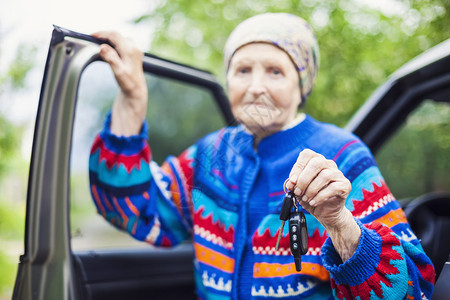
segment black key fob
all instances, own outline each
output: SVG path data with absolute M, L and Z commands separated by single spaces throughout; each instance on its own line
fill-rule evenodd
M 300 211 L 296 211 L 291 213 L 289 220 L 289 230 L 290 248 L 294 258 L 296 269 L 297 271 L 301 271 L 301 255 L 307 254 L 308 248 L 308 236 L 306 224 L 306 219 L 304 213 Z

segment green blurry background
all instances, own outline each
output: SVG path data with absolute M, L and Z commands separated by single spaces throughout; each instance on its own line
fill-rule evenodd
M 425 50 L 450 37 L 450 2 L 446 0 L 421 1 L 411 0 L 388 0 L 384 1 L 352 0 L 329 1 L 319 0 L 244 0 L 213 0 L 205 1 L 176 0 L 164 1 L 160 0 L 133 22 L 142 26 L 149 26 L 155 31 L 150 43 L 145 51 L 194 66 L 210 70 L 224 83 L 224 70 L 222 64 L 222 49 L 227 37 L 234 27 L 243 20 L 255 14 L 271 11 L 289 12 L 304 17 L 313 27 L 320 43 L 321 66 L 314 90 L 304 110 L 320 120 L 343 126 L 374 90 L 394 71 L 403 64 Z M 382 172 L 390 186 L 395 186 L 394 195 L 399 198 L 406 198 L 430 190 L 450 190 L 450 180 L 448 175 L 450 146 L 449 107 L 438 108 L 425 105 L 416 114 L 408 127 L 400 135 L 400 143 L 390 145 L 376 157 L 380 165 L 389 165 Z M 23 158 L 20 151 L 24 128 L 11 123 L 6 116 L 0 114 L 0 295 L 10 295 L 19 258 L 14 249 L 22 246 L 23 236 L 28 158 Z M 10 91 L 20 91 L 25 88 L 23 83 L 28 73 L 34 67 L 35 47 L 47 47 L 47 45 L 24 45 L 17 54 L 16 58 L 0 77 L 0 100 L 7 101 L 2 95 L 6 89 Z M 87 192 L 86 180 L 73 177 L 72 187 L 83 186 L 79 189 Z M 75 215 L 83 216 L 83 207 L 74 207 Z M 173 143 L 180 143 L 180 150 L 187 143 L 181 139 L 174 139 Z M 430 112 L 434 115 L 432 123 L 426 120 Z M 103 112 L 107 109 L 99 104 L 98 109 Z M 418 141 L 430 147 L 418 147 Z M 425 164 L 416 162 L 426 160 Z

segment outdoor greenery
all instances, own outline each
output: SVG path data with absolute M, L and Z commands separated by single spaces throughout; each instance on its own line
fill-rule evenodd
M 320 46 L 321 65 L 316 85 L 305 109 L 318 119 L 344 125 L 349 118 L 376 88 L 380 84 L 394 71 L 403 64 L 425 50 L 450 37 L 449 17 L 450 13 L 450 2 L 446 0 L 401 0 L 383 1 L 378 4 L 374 1 L 352 0 L 325 1 L 321 0 L 248 0 L 244 1 L 234 0 L 211 0 L 199 2 L 184 0 L 161 1 L 153 11 L 137 19 L 136 22 L 146 22 L 155 30 L 155 37 L 150 47 L 151 52 L 169 58 L 212 71 L 224 82 L 224 70 L 222 60 L 222 50 L 228 36 L 235 26 L 248 17 L 262 12 L 290 12 L 307 20 L 315 30 Z
M 13 123 L 8 119 L 6 114 L 2 112 L 4 108 L 8 106 L 7 95 L 23 88 L 26 76 L 33 66 L 33 61 L 35 50 L 31 47 L 21 47 L 16 55 L 14 60 L 4 74 L 0 74 L 0 99 L 2 99 L 0 109 L 0 297 L 11 293 L 15 277 L 18 264 L 18 258 L 13 250 L 19 247 L 23 247 L 23 242 L 25 219 L 25 214 L 24 189 L 26 180 L 27 166 L 21 155 L 21 143 L 24 127 Z
M 405 125 L 396 136 L 383 147 L 377 157 L 378 162 L 382 171 L 394 194 L 398 199 L 417 197 L 431 191 L 450 191 L 450 180 L 448 176 L 448 171 L 450 168 L 450 161 L 449 157 L 450 149 L 450 105 L 443 103 L 435 103 L 431 101 L 427 101 L 414 112 L 407 121 Z
M 25 202 L 13 203 L 0 196 L 0 275 L 0 296 L 11 293 L 17 269 L 19 259 L 16 255 L 16 251 L 12 251 L 18 247 L 23 247 L 24 226 L 25 220 Z
M 312 25 L 319 40 L 321 64 L 316 84 L 304 110 L 319 120 L 343 126 L 378 86 L 382 83 L 399 67 L 424 51 L 450 37 L 450 2 L 446 0 L 398 0 L 386 1 L 350 0 L 329 1 L 315 0 L 282 0 L 278 1 L 260 0 L 232 1 L 214 0 L 204 1 L 200 4 L 186 0 L 158 1 L 153 11 L 136 19 L 137 23 L 147 22 L 154 29 L 155 36 L 150 47 L 152 53 L 212 71 L 225 84 L 222 57 L 222 49 L 229 34 L 238 23 L 255 14 L 266 12 L 289 12 L 304 18 Z M 419 109 L 414 118 L 424 121 L 418 126 L 408 126 L 394 144 L 387 147 L 376 157 L 382 172 L 395 195 L 400 198 L 417 196 L 428 190 L 450 190 L 450 179 L 442 173 L 448 165 L 448 144 L 439 141 L 449 141 L 448 125 L 450 114 L 434 115 L 440 122 L 430 122 L 433 118 L 426 117 L 431 109 Z M 150 109 L 159 110 L 154 105 Z M 420 179 L 426 174 L 426 179 Z

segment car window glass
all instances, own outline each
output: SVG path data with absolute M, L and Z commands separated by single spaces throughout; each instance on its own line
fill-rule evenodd
M 440 103 L 429 100 L 424 102 L 410 114 L 404 125 L 396 133 L 380 150 L 376 156 L 377 163 L 386 181 L 395 197 L 406 202 L 426 193 L 434 191 L 450 191 L 450 178 L 447 173 L 450 168 L 450 107 L 449 103 Z
M 89 182 L 88 163 L 90 148 L 96 134 L 101 130 L 106 115 L 109 111 L 119 89 L 111 71 L 105 62 L 94 62 L 88 66 L 82 75 L 79 87 L 71 155 L 70 194 L 70 212 L 72 243 L 72 250 L 90 249 L 130 247 L 145 247 L 149 245 L 135 240 L 126 233 L 118 230 L 107 222 L 97 213 L 89 191 Z M 149 102 L 147 116 L 149 128 L 149 140 L 153 158 L 159 165 L 169 155 L 178 155 L 185 149 L 207 133 L 223 127 L 225 123 L 210 91 L 201 87 L 153 75 L 146 74 L 146 79 L 149 90 Z

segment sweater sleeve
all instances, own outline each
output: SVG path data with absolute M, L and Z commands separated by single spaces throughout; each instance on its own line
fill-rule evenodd
M 371 153 L 363 143 L 356 139 L 343 147 L 335 160 L 342 172 L 352 183 L 352 190 L 345 205 L 351 211 L 361 230 L 361 237 L 355 253 L 350 259 L 343 263 L 330 238 L 325 243 L 322 248 L 322 258 L 325 268 L 331 273 L 331 285 L 336 299 L 430 299 L 432 294 L 435 274 L 431 261 L 426 255 L 417 238 L 411 230 L 403 211 L 386 185 Z
M 91 194 L 98 211 L 107 221 L 118 228 L 126 231 L 137 239 L 157 246 L 168 247 L 173 246 L 189 238 L 191 234 L 192 222 L 192 204 L 191 195 L 192 187 L 193 165 L 196 147 L 192 146 L 178 157 L 170 157 L 159 167 L 152 159 L 151 151 L 147 142 L 147 124 L 144 123 L 140 134 L 128 137 L 118 137 L 110 132 L 111 114 L 106 117 L 104 128 L 97 136 L 92 146 L 89 161 L 89 173 Z

